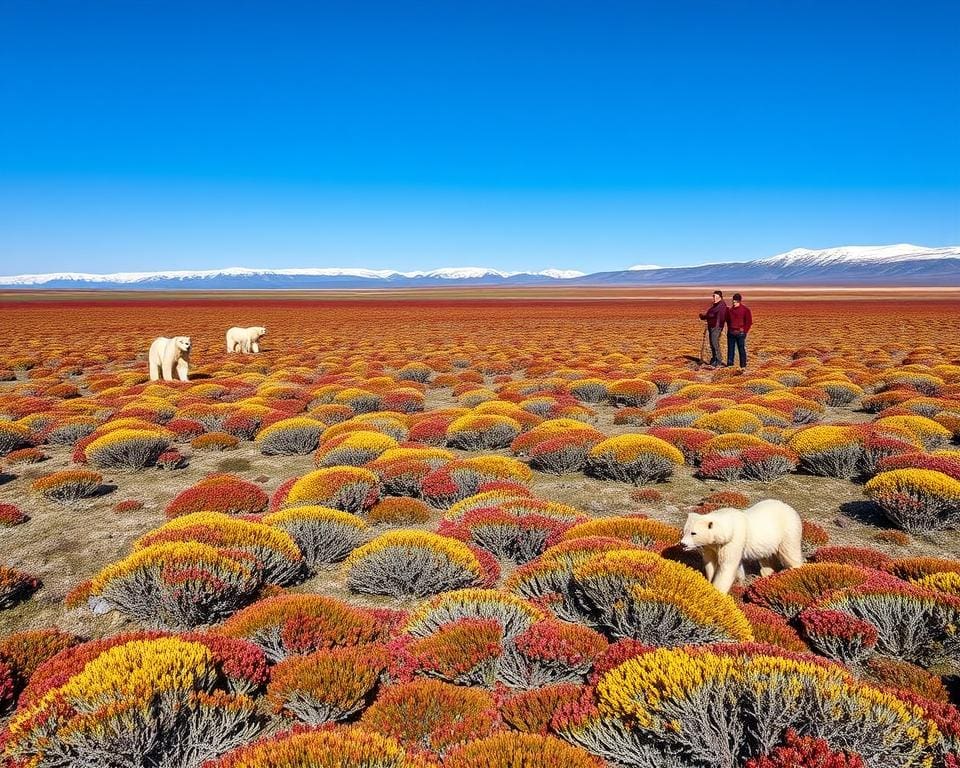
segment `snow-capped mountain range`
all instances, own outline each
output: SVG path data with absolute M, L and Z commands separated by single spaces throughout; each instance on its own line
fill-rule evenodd
M 136 272 L 106 274 L 78 273 L 24 274 L 0 278 L 0 288 L 12 289 L 139 290 L 307 289 L 316 288 L 399 288 L 462 285 L 639 285 L 698 284 L 724 286 L 781 283 L 821 285 L 893 285 L 960 286 L 960 246 L 930 248 L 906 244 L 878 246 L 847 246 L 817 250 L 799 248 L 767 258 L 752 261 L 711 263 L 696 266 L 666 268 L 642 263 L 624 270 L 587 274 L 578 271 L 549 269 L 536 272 L 507 272 L 478 267 L 446 268 L 429 271 L 403 271 L 347 268 L 265 269 L 231 268 L 219 270 Z

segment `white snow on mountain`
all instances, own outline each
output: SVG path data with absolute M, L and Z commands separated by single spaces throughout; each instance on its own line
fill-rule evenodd
M 0 276 L 0 285 L 15 287 L 41 287 L 48 284 L 85 284 L 94 289 L 101 286 L 122 286 L 176 289 L 178 284 L 197 289 L 199 283 L 215 289 L 225 283 L 236 286 L 240 277 L 243 285 L 273 287 L 296 284 L 296 278 L 342 278 L 329 281 L 332 286 L 349 281 L 342 279 L 369 280 L 374 288 L 381 282 L 395 285 L 405 280 L 419 280 L 432 281 L 485 280 L 490 285 L 516 277 L 521 284 L 530 278 L 539 277 L 554 280 L 568 280 L 584 277 L 585 273 L 574 270 L 547 269 L 540 271 L 509 272 L 480 267 L 454 267 L 423 271 L 406 271 L 353 268 L 326 268 L 256 269 L 236 267 L 216 270 L 184 270 L 98 274 L 78 272 Z M 650 273 L 636 276 L 638 280 L 678 279 L 678 273 L 702 268 L 765 267 L 764 272 L 776 274 L 779 270 L 792 279 L 801 276 L 842 278 L 845 273 L 875 270 L 889 274 L 901 262 L 914 278 L 918 274 L 912 262 L 960 259 L 960 246 L 926 247 L 906 244 L 875 246 L 846 246 L 816 250 L 799 248 L 767 258 L 749 262 L 716 262 L 662 272 L 665 268 L 652 264 L 638 264 L 628 268 L 629 272 Z M 306 282 L 315 285 L 324 281 L 315 279 Z M 931 262 L 930 268 L 936 271 L 939 267 Z
M 926 260 L 946 258 L 960 258 L 960 247 L 955 246 L 931 248 L 907 244 L 897 244 L 882 246 L 846 246 L 815 250 L 800 248 L 753 262 L 757 264 L 772 266 L 821 266 L 837 264 L 872 263 L 881 264 L 917 260 Z
M 0 285 L 41 285 L 52 282 L 65 281 L 93 283 L 113 283 L 128 284 L 147 283 L 162 280 L 185 280 L 208 279 L 223 277 L 250 277 L 275 275 L 320 277 L 329 276 L 355 277 L 375 280 L 396 277 L 412 278 L 421 277 L 445 279 L 476 279 L 486 277 L 499 277 L 504 278 L 520 275 L 533 275 L 561 279 L 568 279 L 583 276 L 583 271 L 549 269 L 538 272 L 505 272 L 481 267 L 444 268 L 428 271 L 401 272 L 394 270 L 376 270 L 356 268 L 322 268 L 256 269 L 234 267 L 216 270 L 180 270 L 149 272 L 126 272 L 102 274 L 73 272 L 0 276 Z

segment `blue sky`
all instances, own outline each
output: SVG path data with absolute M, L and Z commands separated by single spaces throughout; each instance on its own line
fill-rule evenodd
M 0 0 L 0 272 L 324 266 L 418 269 L 467 264 L 509 269 L 616 269 L 638 263 L 677 264 L 760 257 L 797 247 L 904 242 L 939 246 L 960 242 L 960 3 L 752 1 L 407 3 L 62 1 Z

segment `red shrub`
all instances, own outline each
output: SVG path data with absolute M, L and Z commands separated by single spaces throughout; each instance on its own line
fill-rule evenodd
M 756 641 L 776 646 L 795 653 L 802 653 L 809 650 L 797 632 L 783 617 L 771 610 L 751 603 L 742 603 L 739 607 L 746 617 L 751 626 Z
M 584 695 L 585 687 L 570 683 L 560 683 L 520 693 L 509 698 L 500 707 L 501 716 L 506 724 L 516 730 L 529 733 L 548 734 L 551 721 L 562 706 L 578 701 Z
M 282 509 L 286 501 L 287 496 L 291 487 L 300 479 L 297 477 L 293 477 L 282 482 L 274 492 L 270 498 L 269 507 L 269 512 L 274 512 Z
M 229 514 L 258 514 L 266 511 L 269 503 L 269 497 L 259 486 L 232 475 L 210 475 L 195 485 L 181 492 L 168 505 L 165 512 L 168 519 L 202 511 L 211 511 Z
M 129 499 L 118 502 L 114 507 L 114 511 L 118 513 L 126 513 L 138 511 L 144 508 L 144 504 L 141 500 Z
M 770 754 L 749 760 L 746 764 L 746 768 L 866 768 L 863 758 L 856 754 L 832 750 L 826 741 L 812 737 L 800 737 L 791 728 L 786 735 L 784 744 L 775 748 Z
M 383 691 L 376 701 L 365 712 L 360 722 L 363 728 L 391 737 L 409 747 L 421 747 L 435 753 L 442 754 L 457 746 L 494 733 L 500 728 L 500 719 L 494 699 L 489 693 L 481 689 L 456 686 L 434 680 L 424 679 L 392 686 Z
M 651 504 L 658 503 L 663 501 L 663 496 L 661 492 L 653 488 L 637 488 L 631 491 L 630 496 L 631 501 L 640 504 Z
M 918 452 L 912 452 L 889 456 L 880 460 L 878 470 L 883 471 L 910 468 L 933 470 L 949 476 L 956 480 L 960 480 L 960 460 Z
M 9 666 L 17 694 L 27 685 L 37 668 L 58 653 L 79 643 L 80 639 L 74 635 L 53 628 L 49 629 L 24 631 L 12 634 L 0 641 L 0 659 Z
M 802 526 L 802 538 L 803 544 L 812 547 L 822 547 L 829 543 L 829 535 L 824 528 L 815 523 L 808 521 L 803 521 Z
M 880 551 L 871 548 L 844 546 L 827 546 L 818 548 L 810 558 L 815 562 L 824 563 L 828 562 L 839 563 L 880 570 L 886 570 L 892 565 L 893 558 Z
M 172 449 L 160 454 L 156 462 L 157 467 L 164 470 L 172 470 L 179 469 L 187 465 L 186 459 L 178 450 Z
M 174 433 L 177 439 L 185 442 L 205 433 L 206 429 L 202 423 L 196 420 L 181 418 L 177 418 L 168 422 L 165 426 L 166 429 Z
M 20 510 L 16 505 L 4 503 L 0 505 L 0 526 L 7 527 L 12 527 L 24 523 L 30 518 Z

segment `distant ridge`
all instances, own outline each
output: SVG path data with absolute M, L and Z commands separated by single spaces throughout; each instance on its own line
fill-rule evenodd
M 577 271 L 549 269 L 537 272 L 506 272 L 480 267 L 467 267 L 408 272 L 351 268 L 260 269 L 239 268 L 98 274 L 78 272 L 0 276 L 0 289 L 91 290 L 210 290 L 404 288 L 461 285 L 507 286 L 593 285 L 598 286 L 685 285 L 715 284 L 719 286 L 768 284 L 960 286 L 960 245 L 933 248 L 904 244 L 878 246 L 846 246 L 817 250 L 799 248 L 767 258 L 752 261 L 713 263 L 696 266 L 667 268 L 640 264 L 623 270 L 586 274 Z

